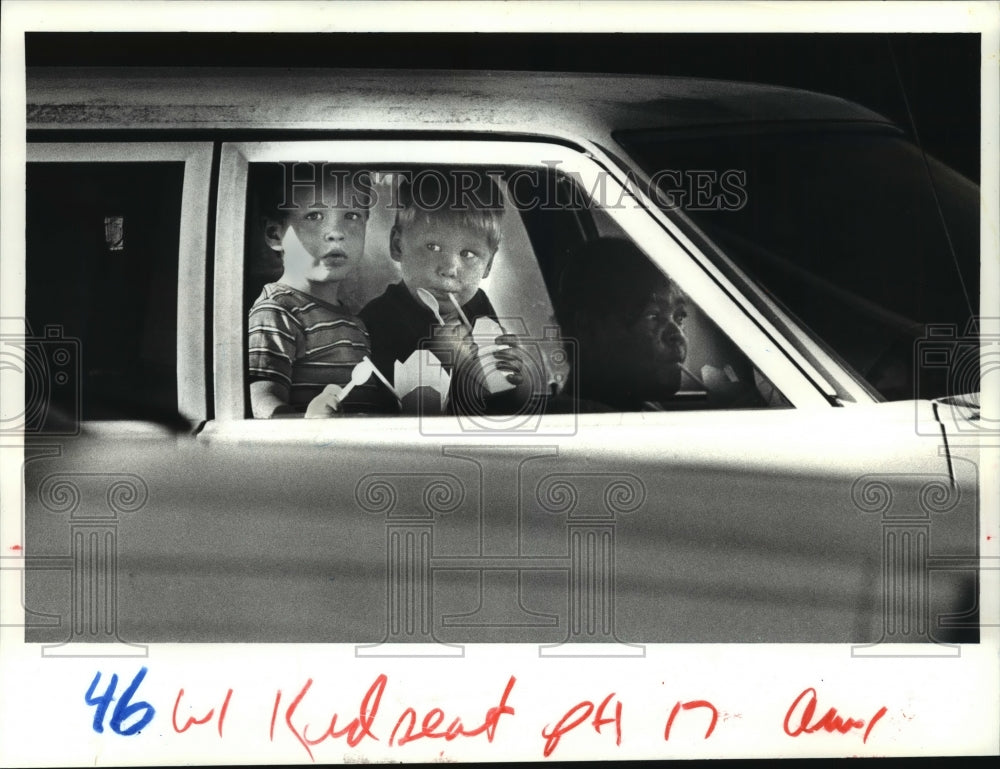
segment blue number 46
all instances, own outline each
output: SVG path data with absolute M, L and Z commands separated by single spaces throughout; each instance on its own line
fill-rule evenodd
M 125 736 L 136 734 L 151 721 L 155 713 L 153 706 L 146 702 L 139 701 L 130 703 L 147 672 L 147 667 L 142 667 L 117 702 L 112 713 L 109 726 L 115 733 Z M 115 699 L 115 692 L 118 682 L 118 674 L 113 674 L 109 685 L 102 695 L 95 697 L 95 691 L 101 679 L 101 673 L 97 672 L 85 696 L 86 705 L 96 706 L 93 724 L 94 731 L 100 733 L 104 731 L 104 721 L 108 708 Z M 126 728 L 122 728 L 122 723 L 141 711 L 142 717 Z

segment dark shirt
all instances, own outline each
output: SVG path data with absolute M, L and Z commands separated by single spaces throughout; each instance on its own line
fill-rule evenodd
M 438 325 L 435 317 L 431 310 L 412 296 L 404 284 L 400 282 L 387 287 L 384 293 L 366 304 L 359 314 L 369 332 L 373 363 L 389 381 L 393 382 L 395 361 L 405 362 L 410 355 L 421 347 L 421 342 L 431 338 L 431 327 Z M 461 308 L 473 325 L 480 316 L 497 321 L 496 313 L 485 293 L 481 289 Z

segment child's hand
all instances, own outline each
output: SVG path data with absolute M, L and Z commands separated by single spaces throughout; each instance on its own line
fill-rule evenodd
M 517 408 L 531 398 L 532 378 L 530 373 L 534 364 L 528 357 L 526 351 L 519 345 L 516 335 L 503 334 L 495 338 L 492 344 L 476 347 L 474 356 L 463 369 L 465 387 L 467 391 L 478 393 L 476 402 L 481 403 L 483 408 L 490 410 L 486 399 L 502 396 L 504 410 Z
M 511 334 L 505 334 L 497 337 L 495 341 L 497 345 L 504 345 L 491 353 L 494 359 L 491 365 L 497 370 L 505 373 L 505 377 L 508 382 L 515 386 L 509 397 L 519 404 L 527 402 L 532 396 L 532 377 L 530 373 L 537 365 L 528 355 L 527 351 L 520 345 L 516 336 Z
M 506 378 L 511 384 L 520 385 L 524 383 L 527 378 L 524 373 L 525 369 L 533 364 L 527 359 L 526 353 L 519 344 L 516 336 L 512 334 L 504 334 L 496 338 L 495 344 L 502 346 L 501 349 L 495 350 L 492 354 L 495 359 L 494 368 L 498 370 L 506 372 Z
M 328 418 L 340 415 L 340 395 L 344 388 L 334 384 L 331 384 L 326 386 L 322 392 L 311 400 L 305 412 L 305 418 Z
M 425 346 L 438 358 L 449 372 L 461 369 L 471 360 L 476 357 L 477 351 L 474 341 L 462 324 L 455 322 L 443 326 L 437 325 L 431 327 L 431 339 Z

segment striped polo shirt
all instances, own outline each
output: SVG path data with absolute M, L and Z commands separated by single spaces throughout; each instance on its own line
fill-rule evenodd
M 304 407 L 329 384 L 345 385 L 349 382 L 354 366 L 371 353 L 369 335 L 362 321 L 344 309 L 280 283 L 266 284 L 249 312 L 249 375 L 251 381 L 264 379 L 282 382 L 290 387 L 290 405 Z M 344 410 L 369 410 L 363 407 L 375 398 L 376 381 L 373 377 L 365 387 L 356 387 L 345 402 Z

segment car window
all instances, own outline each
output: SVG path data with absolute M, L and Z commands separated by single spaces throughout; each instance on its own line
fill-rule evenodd
M 197 426 L 211 415 L 208 402 L 210 359 L 206 354 L 207 217 L 211 178 L 211 144 L 194 142 L 99 143 L 30 142 L 27 147 L 26 184 L 26 321 L 29 343 L 26 348 L 38 365 L 29 374 L 39 413 L 61 418 L 65 425 L 111 420 L 130 430 L 144 425 Z M 66 346 L 69 369 L 49 358 Z M 38 425 L 36 431 L 49 432 L 52 426 Z
M 401 207 L 399 189 L 424 173 L 453 177 L 462 173 L 487 173 L 501 191 L 503 211 L 499 245 L 487 276 L 479 284 L 504 330 L 517 334 L 527 352 L 535 396 L 553 411 L 618 411 L 785 407 L 789 402 L 679 284 L 675 287 L 684 300 L 677 317 L 685 349 L 679 356 L 676 380 L 642 397 L 618 400 L 617 391 L 638 393 L 645 368 L 636 364 L 654 355 L 637 343 L 631 347 L 631 358 L 616 360 L 621 345 L 609 341 L 608 328 L 629 327 L 626 343 L 641 336 L 642 295 L 649 274 L 666 278 L 605 210 L 614 203 L 591 196 L 571 177 L 553 168 L 508 166 L 472 168 L 446 165 L 363 167 L 316 161 L 306 163 L 249 162 L 246 174 L 243 315 L 245 319 L 245 417 L 252 417 L 253 383 L 262 379 L 260 357 L 262 334 L 298 336 L 294 353 L 289 343 L 273 355 L 313 355 L 311 346 L 303 353 L 302 323 L 282 331 L 262 326 L 261 302 L 306 302 L 289 287 L 295 280 L 284 280 L 285 243 L 277 244 L 266 229 L 277 200 L 314 211 L 314 218 L 329 215 L 344 189 L 336 180 L 363 174 L 366 222 L 363 251 L 356 267 L 338 282 L 336 298 L 342 311 L 372 320 L 367 310 L 402 283 L 403 271 L 391 252 L 392 231 Z M 638 254 L 637 292 L 610 289 L 607 298 L 597 291 L 598 300 L 569 295 L 572 276 L 584 259 L 598 259 L 605 246 L 612 261 L 622 249 Z M 399 413 L 410 413 L 403 407 L 367 392 L 353 404 L 345 402 L 344 414 Z M 615 369 L 614 382 L 595 393 L 593 371 Z M 647 335 L 666 336 L 667 331 L 654 329 L 656 312 L 647 312 Z M 373 360 L 379 361 L 378 329 L 370 329 Z M 384 390 L 374 376 L 365 386 Z M 304 326 L 315 327 L 318 319 L 309 314 Z M 324 345 L 344 344 L 343 339 L 332 337 Z M 281 376 L 305 376 L 301 368 Z M 307 408 L 305 397 L 297 407 L 299 414 Z M 392 380 L 392 369 L 378 366 Z M 294 199 L 306 186 L 305 198 Z
M 665 206 L 679 208 L 753 279 L 887 400 L 942 396 L 951 392 L 940 368 L 914 365 L 914 351 L 929 324 L 949 325 L 961 332 L 976 313 L 979 290 L 979 256 L 978 189 L 973 183 L 932 159 L 892 130 L 827 125 L 809 130 L 708 130 L 697 133 L 660 131 L 626 132 L 617 136 L 655 179 Z M 963 385 L 975 391 L 979 385 L 971 380 Z
M 51 405 L 68 416 L 91 420 L 141 419 L 178 412 L 177 359 L 177 308 L 178 258 L 184 162 L 56 162 L 27 164 L 26 285 L 26 315 L 32 334 L 49 344 L 60 336 L 72 341 L 73 365 L 79 380 L 66 387 L 52 387 Z

